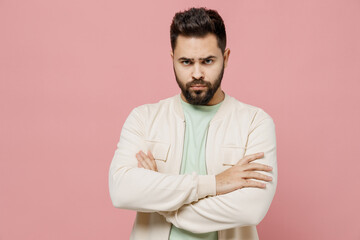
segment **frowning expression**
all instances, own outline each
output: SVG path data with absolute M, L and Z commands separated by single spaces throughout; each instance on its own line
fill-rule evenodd
M 225 49 L 224 56 L 218 46 L 216 36 L 213 34 L 208 34 L 203 37 L 190 37 L 179 35 L 177 39 L 176 46 L 173 53 L 171 53 L 176 80 L 187 102 L 197 105 L 208 105 L 215 95 L 221 93 L 221 81 L 223 77 L 224 69 L 226 66 L 229 53 L 229 49 Z

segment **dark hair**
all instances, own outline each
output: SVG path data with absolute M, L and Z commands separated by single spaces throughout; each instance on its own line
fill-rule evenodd
M 199 8 L 191 8 L 185 11 L 181 12 L 177 12 L 173 18 L 170 28 L 171 47 L 173 52 L 176 46 L 176 42 L 178 35 L 198 37 L 203 37 L 209 33 L 212 33 L 216 35 L 218 46 L 221 50 L 223 55 L 225 50 L 226 44 L 226 35 L 225 26 L 223 20 L 216 10 L 207 9 L 203 7 Z

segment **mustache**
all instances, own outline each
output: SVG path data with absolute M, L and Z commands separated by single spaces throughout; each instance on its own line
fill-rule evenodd
M 188 87 L 198 84 L 203 85 L 209 86 L 208 87 L 212 85 L 210 83 L 200 79 L 199 80 L 195 80 L 186 84 L 187 88 Z

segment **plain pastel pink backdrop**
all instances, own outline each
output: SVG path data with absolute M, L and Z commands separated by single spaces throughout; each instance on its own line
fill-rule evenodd
M 271 115 L 276 125 L 279 176 L 277 191 L 269 212 L 258 227 L 261 240 L 360 239 L 360 177 L 359 173 L 360 97 L 360 2 L 356 0 L 336 0 L 176 1 L 133 1 L 93 0 L 19 1 L 1 0 L 0 5 L 0 240 L 37 239 L 128 239 L 136 212 L 113 208 L 108 191 L 108 171 L 125 118 L 135 106 L 152 102 L 180 93 L 173 74 L 170 52 L 169 26 L 175 12 L 194 6 L 203 6 L 218 10 L 225 22 L 230 52 L 229 64 L 225 71 L 222 87 L 225 92 L 243 102 L 260 107 Z

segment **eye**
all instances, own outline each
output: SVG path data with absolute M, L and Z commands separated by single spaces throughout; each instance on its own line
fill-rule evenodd
M 206 64 L 210 64 L 214 61 L 211 59 L 205 59 L 204 63 L 205 62 Z
M 181 62 L 183 65 L 189 65 L 191 62 L 189 60 L 185 60 Z

